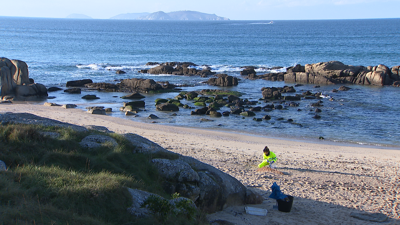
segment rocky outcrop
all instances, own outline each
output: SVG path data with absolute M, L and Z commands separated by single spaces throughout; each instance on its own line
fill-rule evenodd
M 66 87 L 82 87 L 86 85 L 87 84 L 93 83 L 94 82 L 90 79 L 83 79 L 81 80 L 77 80 L 69 81 L 66 83 Z
M 48 96 L 46 87 L 44 85 L 36 83 L 31 83 L 31 80 L 29 78 L 28 66 L 25 62 L 18 60 L 10 60 L 6 58 L 0 58 L 0 93 L 2 97 L 8 96 L 7 99 L 13 98 L 15 100 L 35 100 L 39 98 L 43 98 Z
M 176 87 L 168 82 L 156 82 L 152 79 L 142 79 L 134 78 L 132 79 L 125 79 L 121 81 L 121 82 L 117 84 L 119 92 L 120 91 L 129 92 L 139 92 L 144 93 L 155 92 L 159 92 L 167 90 L 172 90 Z
M 371 66 L 367 67 L 346 65 L 338 61 L 331 61 L 327 62 L 322 62 L 314 64 L 307 64 L 303 67 L 299 65 L 291 68 L 288 68 L 286 74 L 284 74 L 284 81 L 294 83 L 323 84 L 321 85 L 340 84 L 348 84 L 371 85 L 383 86 L 384 85 L 391 85 L 395 82 L 400 80 L 399 73 L 399 66 L 389 69 L 386 65 Z
M 237 86 L 238 84 L 238 80 L 237 78 L 232 76 L 228 76 L 227 74 L 219 74 L 218 73 L 217 78 L 211 78 L 206 82 L 210 85 L 216 86 L 225 87 Z
M 156 74 L 162 74 L 183 75 L 195 75 L 204 77 L 215 74 L 215 72 L 213 72 L 207 67 L 206 67 L 201 70 L 194 68 L 197 65 L 193 63 L 189 62 L 166 62 L 148 70 L 144 70 L 140 71 L 143 73 Z
M 219 170 L 214 167 L 191 157 L 181 155 L 169 151 L 157 144 L 145 138 L 135 134 L 122 134 L 135 148 L 131 149 L 133 153 L 151 154 L 153 156 L 158 155 L 158 158 L 154 157 L 151 161 L 166 181 L 163 186 L 166 191 L 172 193 L 178 192 L 182 197 L 189 197 L 194 200 L 196 206 L 205 212 L 210 213 L 216 212 L 231 206 L 256 203 L 259 197 L 252 195 L 246 187 L 235 178 Z M 107 133 L 111 132 L 105 127 L 93 126 L 82 127 L 44 118 L 29 114 L 19 114 L 7 113 L 0 117 L 2 124 L 7 123 L 14 123 L 41 124 L 45 126 L 63 126 L 71 128 L 78 131 L 85 131 L 94 130 Z M 104 146 L 116 146 L 119 142 L 107 135 L 94 134 L 96 135 L 89 135 L 82 139 L 81 145 L 93 151 Z M 133 204 L 128 210 L 137 216 L 141 215 L 145 216 L 148 215 L 148 211 L 140 207 L 141 203 L 150 196 L 154 194 L 137 190 L 129 189 L 133 199 Z M 0 160 L 0 170 L 4 170 L 8 167 Z

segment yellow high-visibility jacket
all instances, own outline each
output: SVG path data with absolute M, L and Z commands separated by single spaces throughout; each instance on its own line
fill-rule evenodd
M 270 163 L 273 163 L 277 161 L 276 155 L 271 150 L 269 156 L 266 156 L 264 152 L 263 155 L 263 162 L 258 165 L 259 168 L 261 168 L 265 166 L 270 165 Z

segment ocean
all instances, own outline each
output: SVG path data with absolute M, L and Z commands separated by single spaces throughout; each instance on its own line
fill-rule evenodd
M 381 64 L 392 67 L 400 64 L 400 19 L 324 20 L 292 21 L 213 21 L 144 21 L 59 19 L 0 17 L 0 57 L 25 61 L 29 67 L 30 78 L 48 87 L 60 87 L 64 89 L 68 80 L 91 79 L 95 82 L 117 83 L 120 79 L 135 78 L 149 78 L 158 81 L 168 81 L 173 84 L 185 85 L 181 91 L 188 91 L 206 89 L 223 89 L 244 92 L 243 98 L 258 102 L 258 107 L 267 105 L 262 100 L 261 87 L 279 87 L 296 85 L 291 83 L 244 79 L 240 75 L 243 66 L 256 66 L 258 75 L 273 72 L 285 71 L 287 67 L 336 60 L 348 65 L 375 66 Z M 147 123 L 155 121 L 146 118 L 152 113 L 161 118 L 156 121 L 160 124 L 222 130 L 228 132 L 248 133 L 254 135 L 301 140 L 330 141 L 339 143 L 400 148 L 400 89 L 395 87 L 383 87 L 348 85 L 351 89 L 345 92 L 332 92 L 341 85 L 320 86 L 304 85 L 295 88 L 298 94 L 309 90 L 314 93 L 319 92 L 329 97 L 322 100 L 321 119 L 313 119 L 315 108 L 310 106 L 315 100 L 301 100 L 299 107 L 290 107 L 280 101 L 274 104 L 283 104 L 284 110 L 274 110 L 270 112 L 256 112 L 257 119 L 269 114 L 272 120 L 257 122 L 250 118 L 232 115 L 228 117 L 212 118 L 205 116 L 191 116 L 190 112 L 195 109 L 180 109 L 176 116 L 171 113 L 155 111 L 154 100 L 158 98 L 174 98 L 179 92 L 153 95 L 145 94 L 146 108 L 135 117 L 126 117 L 119 109 L 125 100 L 119 98 L 127 93 L 110 93 L 84 90 L 81 95 L 68 94 L 62 91 L 48 93 L 52 98 L 44 101 L 62 104 L 77 104 L 79 109 L 86 110 L 86 106 L 103 106 L 112 108 L 114 112 L 109 115 Z M 240 78 L 239 86 L 228 88 L 213 87 L 203 84 L 209 78 L 182 76 L 141 74 L 139 70 L 151 68 L 146 62 L 193 62 L 200 68 L 205 65 L 209 66 L 214 72 L 226 74 Z M 101 99 L 88 101 L 80 98 L 86 94 L 95 94 Z M 126 74 L 116 74 L 116 70 L 124 70 Z M 200 118 L 207 118 L 213 121 L 201 122 Z M 42 100 L 32 104 L 43 104 Z M 220 111 L 230 111 L 227 107 Z M 331 97 L 336 100 L 329 101 Z

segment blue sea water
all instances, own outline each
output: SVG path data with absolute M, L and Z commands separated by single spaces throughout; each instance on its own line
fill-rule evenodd
M 146 62 L 168 62 L 175 61 L 196 63 L 200 66 L 208 65 L 216 72 L 239 77 L 243 66 L 258 66 L 257 74 L 286 70 L 288 66 L 336 60 L 349 65 L 375 66 L 381 63 L 389 67 L 400 65 L 400 19 L 280 21 L 275 21 L 271 24 L 267 21 L 138 21 L 55 19 L 0 17 L 0 57 L 21 60 L 27 62 L 31 78 L 49 87 L 56 86 L 64 88 L 67 81 L 88 78 L 96 82 L 106 82 L 115 83 L 124 78 L 149 78 L 159 81 L 168 81 L 174 84 L 186 84 L 185 91 L 215 88 L 202 84 L 209 78 L 142 74 L 138 70 L 149 68 Z M 233 132 L 247 132 L 257 135 L 301 139 L 317 139 L 321 136 L 328 140 L 340 142 L 379 146 L 400 147 L 400 102 L 400 89 L 393 87 L 350 86 L 352 90 L 345 92 L 332 92 L 338 85 L 315 87 L 311 85 L 296 87 L 298 94 L 307 90 L 333 97 L 335 101 L 324 100 L 320 120 L 314 119 L 314 108 L 310 106 L 313 100 L 302 100 L 299 107 L 288 107 L 282 103 L 286 110 L 278 110 L 256 113 L 258 118 L 268 114 L 273 120 L 260 122 L 234 115 L 209 122 L 200 122 L 200 118 L 208 116 L 190 116 L 190 109 L 181 109 L 176 116 L 166 113 L 155 111 L 154 102 L 155 98 L 174 98 L 178 93 L 146 96 L 146 111 L 139 113 L 139 117 L 126 117 L 119 109 L 124 101 L 120 97 L 127 93 L 111 93 L 83 91 L 82 95 L 70 95 L 63 92 L 53 92 L 49 94 L 55 98 L 46 101 L 62 104 L 74 103 L 84 110 L 86 106 L 101 105 L 114 108 L 111 115 L 142 122 L 152 122 L 146 117 L 152 113 L 160 117 L 158 123 L 170 125 L 220 129 Z M 243 97 L 253 101 L 262 98 L 261 87 L 281 87 L 294 84 L 261 80 L 254 81 L 241 79 L 238 87 L 225 88 L 246 93 Z M 92 101 L 80 99 L 85 94 L 96 94 L 101 99 Z M 118 75 L 114 72 L 119 69 L 126 71 L 125 75 Z M 263 106 L 267 103 L 259 101 L 258 106 Z M 284 67 L 281 69 L 269 69 L 273 67 Z M 294 123 L 286 122 L 293 118 Z M 229 111 L 226 107 L 220 111 Z

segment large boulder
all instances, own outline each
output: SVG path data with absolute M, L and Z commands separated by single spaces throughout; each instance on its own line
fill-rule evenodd
M 43 85 L 39 84 L 31 83 L 31 80 L 29 78 L 28 66 L 25 62 L 18 60 L 10 60 L 6 58 L 0 58 L 0 92 L 1 96 L 7 96 L 5 95 L 15 96 L 14 100 L 34 100 L 37 98 L 47 97 L 47 89 Z
M 11 72 L 13 74 L 13 78 L 15 81 L 17 85 L 28 85 L 30 84 L 29 77 L 28 67 L 26 63 L 22 61 L 18 60 L 11 60 L 12 64 L 13 62 L 14 67 L 12 67 Z M 15 72 L 14 70 L 15 68 Z
M 153 159 L 151 163 L 154 163 L 160 174 L 162 176 L 168 181 L 163 184 L 165 190 L 172 194 L 176 192 L 185 197 L 189 198 L 194 201 L 198 199 L 200 193 L 200 189 L 197 184 L 200 179 L 198 173 L 192 169 L 192 167 L 187 163 L 179 159 L 175 160 L 163 159 Z
M 47 90 L 45 86 L 41 84 L 32 84 L 30 85 L 20 85 L 16 86 L 15 91 L 16 97 L 17 95 L 16 100 L 20 99 L 21 100 L 28 100 L 29 97 L 33 97 L 35 98 L 40 96 L 45 97 L 49 96 L 48 95 Z
M 214 167 L 207 164 L 201 162 L 191 157 L 183 156 L 179 159 L 189 164 L 194 170 L 198 172 L 200 180 L 198 183 L 198 187 L 200 188 L 199 198 L 195 201 L 196 205 L 207 213 L 211 213 L 222 210 L 228 207 L 233 206 L 240 205 L 244 205 L 246 201 L 246 194 L 247 188 L 235 178 L 219 170 Z
M 164 188 L 167 192 L 172 193 L 178 192 L 183 196 L 192 199 L 196 204 L 200 208 L 206 212 L 211 213 L 222 210 L 226 207 L 245 204 L 248 196 L 248 191 L 246 187 L 234 178 L 207 164 L 201 162 L 193 158 L 185 156 L 182 156 L 178 159 L 173 160 L 165 159 L 153 159 L 152 161 L 160 173 L 166 180 Z

